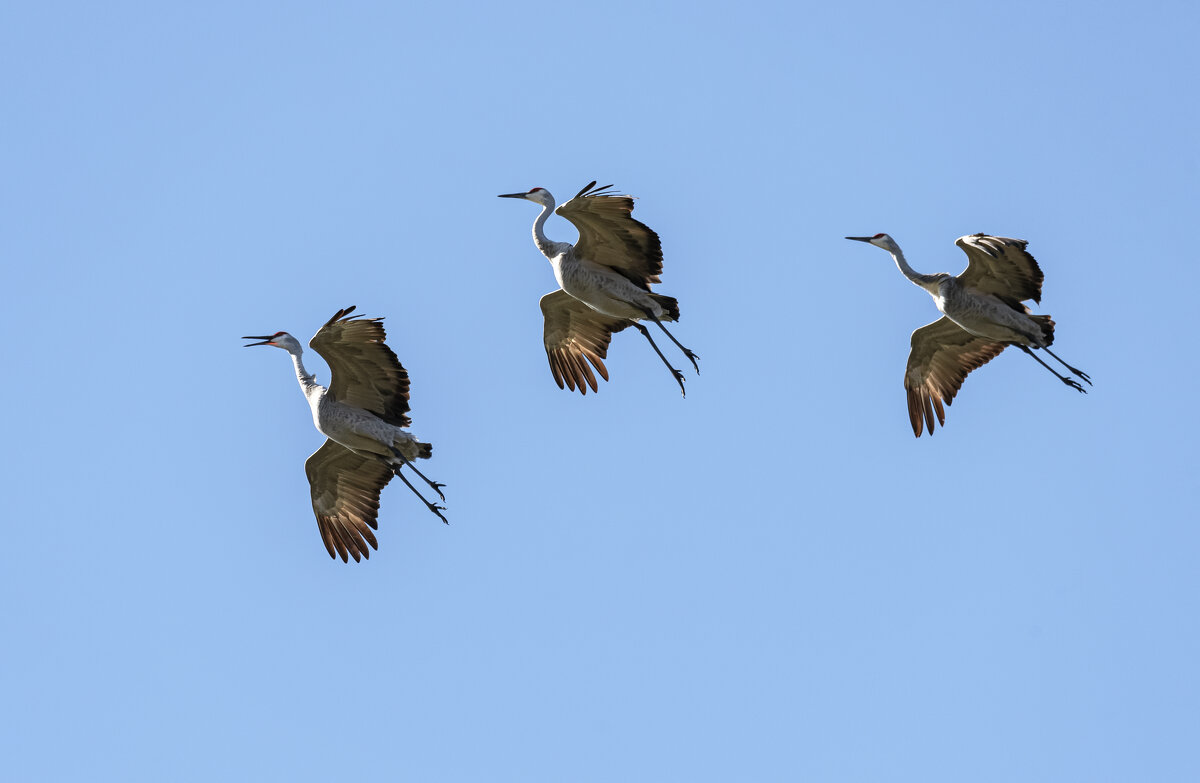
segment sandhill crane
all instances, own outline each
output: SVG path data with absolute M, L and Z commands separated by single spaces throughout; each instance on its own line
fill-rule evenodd
M 405 465 L 431 486 L 444 501 L 440 483 L 427 479 L 412 462 L 431 457 L 432 445 L 418 440 L 403 428 L 409 427 L 409 375 L 386 343 L 382 319 L 352 316 L 353 306 L 340 310 L 320 328 L 308 344 L 327 361 L 331 372 L 330 388 L 319 385 L 303 366 L 300 341 L 284 331 L 267 336 L 249 336 L 242 339 L 259 340 L 246 346 L 266 345 L 285 349 L 291 356 L 299 383 L 308 402 L 316 428 L 329 439 L 305 462 L 315 516 L 326 548 L 332 558 L 369 558 L 369 546 L 378 549 L 374 533 L 381 491 L 395 474 L 444 522 L 443 507 L 427 501 L 400 471 Z
M 633 197 L 610 193 L 611 185 L 596 188 L 595 180 L 556 210 L 553 195 L 538 186 L 525 193 L 502 194 L 498 197 L 527 199 L 544 207 L 532 225 L 535 244 L 550 262 L 561 289 L 541 297 L 540 304 L 544 317 L 544 341 L 552 374 L 560 389 L 566 386 L 585 395 L 588 387 L 597 392 L 597 383 L 589 361 L 607 382 L 609 376 L 603 361 L 612 335 L 631 325 L 639 330 L 671 372 L 686 397 L 683 374 L 671 365 L 639 320 L 647 318 L 655 322 L 692 363 L 698 374 L 698 356 L 678 342 L 661 321 L 678 321 L 679 313 L 677 299 L 652 292 L 649 285 L 659 283 L 662 270 L 661 244 L 656 232 L 632 217 Z M 577 245 L 549 240 L 542 229 L 552 210 L 574 224 L 580 233 Z
M 1053 342 L 1054 323 L 1048 315 L 1034 315 L 1021 301 L 1029 299 L 1040 303 L 1043 274 L 1033 256 L 1025 251 L 1027 241 L 977 233 L 955 240 L 968 256 L 968 267 L 956 277 L 943 273 L 928 275 L 917 273 L 908 264 L 899 246 L 889 235 L 881 233 L 870 237 L 845 237 L 851 240 L 866 242 L 889 251 L 903 275 L 930 294 L 944 317 L 914 331 L 904 381 L 914 436 L 921 437 L 923 420 L 932 436 L 935 410 L 938 422 L 944 426 L 943 400 L 948 406 L 968 374 L 1001 353 L 1008 344 L 1017 346 L 1071 388 L 1087 393 L 1076 380 L 1062 376 L 1031 351 L 1040 348 L 1090 385 L 1089 376 L 1065 362 L 1048 349 Z

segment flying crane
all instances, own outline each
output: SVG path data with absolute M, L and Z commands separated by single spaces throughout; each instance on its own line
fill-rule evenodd
M 597 188 L 595 180 L 555 211 L 555 200 L 547 190 L 538 186 L 525 193 L 502 194 L 498 197 L 527 199 L 543 207 L 532 227 L 535 244 L 550 262 L 561 289 L 541 297 L 540 304 L 544 317 L 544 342 L 552 374 L 560 389 L 565 386 L 582 393 L 599 390 L 592 366 L 607 381 L 609 377 L 604 361 L 612 335 L 631 325 L 640 331 L 666 366 L 686 396 L 683 374 L 671 365 L 639 319 L 654 321 L 691 362 L 698 373 L 697 355 L 680 343 L 662 323 L 679 319 L 677 299 L 650 291 L 651 284 L 661 283 L 662 255 L 660 240 L 655 232 L 631 216 L 633 197 L 611 193 L 611 185 Z M 552 211 L 573 223 L 579 231 L 579 243 L 553 242 L 544 235 L 544 224 Z
M 938 423 L 944 426 L 944 404 L 949 405 L 968 374 L 1001 353 L 1009 344 L 1018 347 L 1071 388 L 1087 393 L 1079 381 L 1062 376 L 1034 353 L 1032 349 L 1041 349 L 1091 386 L 1090 376 L 1065 362 L 1048 349 L 1054 338 L 1054 323 L 1048 315 L 1033 315 L 1023 300 L 1040 301 L 1043 274 L 1034 258 L 1025 250 L 1027 241 L 980 234 L 961 237 L 955 242 L 968 255 L 968 266 L 960 275 L 920 274 L 910 267 L 898 245 L 889 235 L 881 233 L 870 237 L 845 237 L 888 250 L 903 275 L 930 294 L 944 317 L 913 332 L 904 382 L 914 436 L 921 437 L 923 422 L 932 436 L 935 411 Z
M 320 385 L 303 367 L 301 343 L 285 331 L 266 336 L 249 336 L 242 339 L 258 340 L 245 347 L 264 345 L 280 348 L 290 353 L 298 381 L 308 402 L 316 428 L 329 439 L 305 461 L 305 469 L 310 485 L 313 508 L 325 547 L 332 558 L 369 558 L 371 548 L 378 549 L 375 533 L 380 492 L 396 474 L 442 522 L 448 522 L 441 512 L 445 508 L 427 501 L 400 470 L 407 466 L 445 499 L 440 484 L 425 477 L 413 463 L 432 456 L 432 444 L 418 440 L 404 428 L 409 427 L 409 375 L 386 343 L 382 319 L 352 316 L 353 306 L 338 311 L 318 331 L 308 344 L 327 361 L 332 375 L 329 388 Z

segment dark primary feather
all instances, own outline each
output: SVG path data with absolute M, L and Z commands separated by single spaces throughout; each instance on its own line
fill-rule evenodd
M 577 196 L 556 209 L 556 213 L 572 222 L 579 231 L 579 240 L 575 247 L 575 256 L 611 268 L 644 290 L 650 290 L 650 285 L 659 283 L 662 270 L 662 252 L 660 239 L 654 231 L 630 215 L 633 209 L 633 197 L 626 195 L 612 195 L 600 189 L 592 190 L 592 183 Z
M 911 348 L 904 380 L 911 423 L 915 436 L 921 437 L 924 422 L 931 436 L 935 427 L 934 416 L 944 426 L 945 415 L 942 403 L 950 404 L 969 373 L 992 359 L 1004 350 L 1005 344 L 972 335 L 947 318 L 943 317 L 914 331 L 911 337 Z
M 338 311 L 312 338 L 309 345 L 329 363 L 331 374 L 329 392 L 335 400 L 369 411 L 390 424 L 403 427 L 409 426 L 409 376 L 394 353 L 385 343 L 386 333 L 381 323 L 383 319 L 351 316 L 354 306 Z
M 613 188 L 612 184 L 596 187 L 597 181 L 593 180 L 578 192 L 574 198 L 579 198 L 587 195 L 591 196 L 604 195 L 610 195 L 610 189 Z
M 340 556 L 346 563 L 351 556 L 358 562 L 362 558 L 369 558 L 370 548 L 378 548 L 373 531 L 376 527 L 380 493 L 393 476 L 391 469 L 375 458 L 358 454 L 329 439 L 305 462 L 305 471 L 310 484 L 313 508 L 324 544 L 332 559 Z
M 559 389 L 564 388 L 564 383 L 573 391 L 577 389 L 585 395 L 589 385 L 594 392 L 598 390 L 597 382 L 589 362 L 607 382 L 609 377 L 604 362 L 612 334 L 620 331 L 630 324 L 630 320 L 603 315 L 563 291 L 559 290 L 541 297 L 540 304 L 544 317 L 544 342 L 551 370 Z
M 1018 301 L 1030 299 L 1039 303 L 1044 276 L 1034 257 L 1026 251 L 1027 241 L 1018 239 L 992 236 L 980 233 L 959 238 L 955 243 L 967 254 L 969 261 L 967 269 L 957 277 L 962 284 L 978 291 Z

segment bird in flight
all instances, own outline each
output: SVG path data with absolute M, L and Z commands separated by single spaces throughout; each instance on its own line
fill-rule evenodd
M 427 501 L 400 470 L 406 466 L 433 488 L 444 501 L 440 483 L 426 479 L 413 462 L 431 457 L 432 444 L 419 441 L 409 431 L 409 375 L 385 341 L 386 335 L 380 319 L 350 315 L 355 306 L 339 310 L 319 329 L 308 345 L 324 358 L 331 371 L 330 387 L 321 386 L 303 367 L 300 342 L 287 332 L 242 338 L 257 341 L 245 347 L 264 345 L 280 348 L 290 353 L 299 383 L 311 410 L 315 426 L 328 439 L 305 463 L 315 515 L 325 547 L 332 558 L 369 558 L 371 548 L 378 549 L 375 535 L 380 493 L 395 474 L 444 522 L 443 507 Z
M 961 237 L 955 242 L 968 256 L 968 267 L 959 275 L 917 273 L 910 267 L 896 241 L 882 232 L 871 237 L 845 237 L 851 240 L 866 242 L 889 252 L 906 278 L 929 293 L 944 317 L 914 331 L 904 380 L 913 435 L 920 437 L 924 424 L 932 436 L 935 412 L 938 424 L 945 425 L 944 403 L 949 406 L 967 375 L 1001 353 L 1009 344 L 1018 347 L 1074 390 L 1087 392 L 1078 381 L 1060 374 L 1032 352 L 1041 349 L 1091 386 L 1090 376 L 1065 362 L 1048 349 L 1054 338 L 1054 323 L 1049 315 L 1034 315 L 1022 301 L 1040 302 L 1043 274 L 1033 256 L 1026 251 L 1026 240 L 976 234 Z
M 597 188 L 595 180 L 555 211 L 555 200 L 547 190 L 538 186 L 527 192 L 503 194 L 499 197 L 525 199 L 543 206 L 532 227 L 535 244 L 551 264 L 560 289 L 542 297 L 540 303 L 544 318 L 544 341 L 552 374 L 560 388 L 598 391 L 594 368 L 607 381 L 609 377 L 604 361 L 612 335 L 631 325 L 640 331 L 666 366 L 686 396 L 683 374 L 671 365 L 640 320 L 654 321 L 691 362 L 698 373 L 697 355 L 680 343 L 666 328 L 662 322 L 679 320 L 678 300 L 651 291 L 650 285 L 661 283 L 662 255 L 660 239 L 654 231 L 632 217 L 633 197 L 611 193 L 609 185 Z M 579 231 L 578 244 L 551 241 L 545 236 L 544 225 L 552 211 L 573 223 Z

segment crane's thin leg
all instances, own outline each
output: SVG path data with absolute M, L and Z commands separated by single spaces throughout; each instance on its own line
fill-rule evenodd
M 1053 357 L 1072 373 L 1080 377 L 1090 385 L 1093 385 L 1088 375 L 1082 371 L 1068 364 L 1063 360 L 1047 348 L 1042 348 L 1045 352 Z
M 648 331 L 644 325 L 634 320 L 633 324 L 643 335 L 650 343 L 652 347 L 660 358 L 671 372 L 679 385 L 684 397 L 686 397 L 686 391 L 684 387 L 684 378 L 683 374 L 671 365 L 651 337 Z
M 1016 346 L 1033 358 L 1040 364 L 1048 370 L 1064 383 L 1082 393 L 1086 393 L 1086 390 L 1076 380 L 1062 376 L 1037 356 L 1031 349 L 1024 345 L 1018 343 Z
M 427 477 L 410 461 L 397 449 L 393 446 L 391 449 L 394 455 L 406 466 L 433 488 L 438 494 L 441 500 L 445 501 L 445 497 L 440 488 L 446 486 L 444 483 L 436 482 L 431 480 Z
M 645 309 L 646 316 L 655 322 L 659 327 L 684 354 L 692 363 L 697 373 L 699 373 L 697 361 L 700 357 L 684 346 L 671 334 L 657 317 L 649 310 Z
M 402 480 L 408 487 L 428 508 L 433 513 L 441 519 L 445 524 L 449 524 L 447 519 L 442 515 L 441 511 L 446 509 L 444 506 L 436 505 L 428 501 L 401 472 L 401 468 L 392 466 L 392 469 L 394 474 Z

